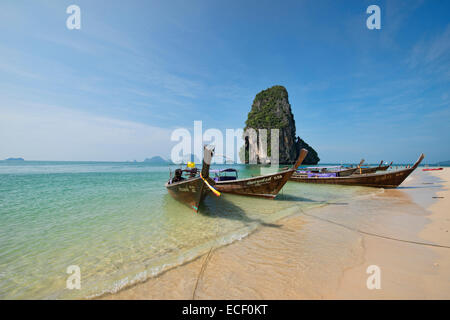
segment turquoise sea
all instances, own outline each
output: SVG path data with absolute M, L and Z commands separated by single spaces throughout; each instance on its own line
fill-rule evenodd
M 230 195 L 207 197 L 199 214 L 171 198 L 164 187 L 169 175 L 169 166 L 158 166 L 142 163 L 68 162 L 10 162 L 0 161 L 0 299 L 65 299 L 94 297 L 109 292 L 114 292 L 126 286 L 156 275 L 169 268 L 182 264 L 208 251 L 211 246 L 220 246 L 245 237 L 261 225 L 273 223 L 285 216 L 320 205 L 351 199 L 357 195 L 371 193 L 374 189 L 336 186 L 314 186 L 288 182 L 276 200 L 269 200 Z M 81 290 L 70 290 L 66 288 L 67 268 L 73 264 L 81 269 Z M 235 165 L 242 178 L 260 174 L 260 168 L 256 166 Z

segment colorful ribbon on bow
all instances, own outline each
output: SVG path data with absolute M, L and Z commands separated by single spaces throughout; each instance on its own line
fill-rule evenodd
M 201 178 L 209 188 L 216 196 L 220 196 L 221 195 L 219 191 L 218 191 L 209 184 L 207 180 L 203 178 L 202 174 L 200 172 L 200 176 Z

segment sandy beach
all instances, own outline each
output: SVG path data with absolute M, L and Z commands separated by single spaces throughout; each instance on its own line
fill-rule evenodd
M 364 236 L 365 253 L 364 263 L 345 272 L 340 286 L 330 298 L 371 299 L 450 299 L 450 245 L 450 222 L 449 209 L 450 170 L 447 168 L 442 171 L 436 171 L 421 174 L 426 175 L 432 175 L 440 179 L 443 189 L 435 193 L 431 192 L 432 188 L 422 191 L 418 189 L 401 190 L 409 195 L 413 201 L 427 208 L 428 214 L 425 224 L 418 233 L 421 242 L 443 245 L 448 247 L 434 247 L 388 240 L 370 236 Z M 368 265 L 373 263 L 381 266 L 382 276 L 382 290 L 367 290 L 364 282 L 368 275 L 364 273 Z M 410 219 L 405 219 L 406 224 Z
M 446 168 L 442 171 L 424 172 L 419 169 L 396 190 L 382 190 L 347 203 L 334 203 L 306 211 L 299 209 L 297 213 L 270 226 L 263 226 L 249 236 L 226 246 L 211 249 L 209 253 L 183 265 L 169 270 L 158 276 L 118 292 L 101 297 L 105 299 L 450 299 L 450 218 L 448 214 L 450 182 L 450 169 Z M 372 265 L 379 267 L 381 288 L 368 290 L 366 282 L 369 276 L 366 269 Z

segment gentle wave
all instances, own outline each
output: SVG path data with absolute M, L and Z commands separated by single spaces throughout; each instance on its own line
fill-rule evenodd
M 70 164 L 70 172 L 60 172 L 64 166 L 45 163 L 32 170 L 20 168 L 0 173 L 0 268 L 2 272 L 0 279 L 0 297 L 4 299 L 67 299 L 93 297 L 117 291 L 197 258 L 209 250 L 212 245 L 219 247 L 248 236 L 261 225 L 275 222 L 284 217 L 332 202 L 346 202 L 357 196 L 371 194 L 374 189 L 333 186 L 314 186 L 288 182 L 276 200 L 269 200 L 229 195 L 207 198 L 199 215 L 170 197 L 164 187 L 168 174 L 167 167 L 147 166 L 139 171 L 129 170 L 130 164 L 121 164 L 108 165 L 112 172 L 105 172 L 105 164 Z M 67 275 L 66 268 L 70 265 L 80 265 L 83 289 L 74 291 L 65 289 Z M 239 168 L 241 177 L 258 174 L 253 167 L 243 166 Z

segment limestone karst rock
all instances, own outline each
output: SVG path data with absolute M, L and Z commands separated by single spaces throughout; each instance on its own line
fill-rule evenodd
M 300 137 L 296 137 L 296 130 L 295 121 L 291 110 L 291 106 L 288 99 L 288 91 L 282 86 L 277 85 L 262 91 L 256 95 L 246 121 L 245 130 L 252 128 L 256 130 L 258 137 L 254 139 L 245 136 L 245 144 L 241 153 L 241 161 L 248 163 L 249 159 L 256 159 L 258 163 L 267 163 L 271 155 L 271 133 L 270 129 L 279 129 L 279 164 L 293 164 L 297 158 L 301 148 L 306 148 L 309 152 L 303 164 L 317 164 L 320 160 L 316 151 L 304 141 Z M 261 146 L 259 129 L 267 129 L 267 155 Z

